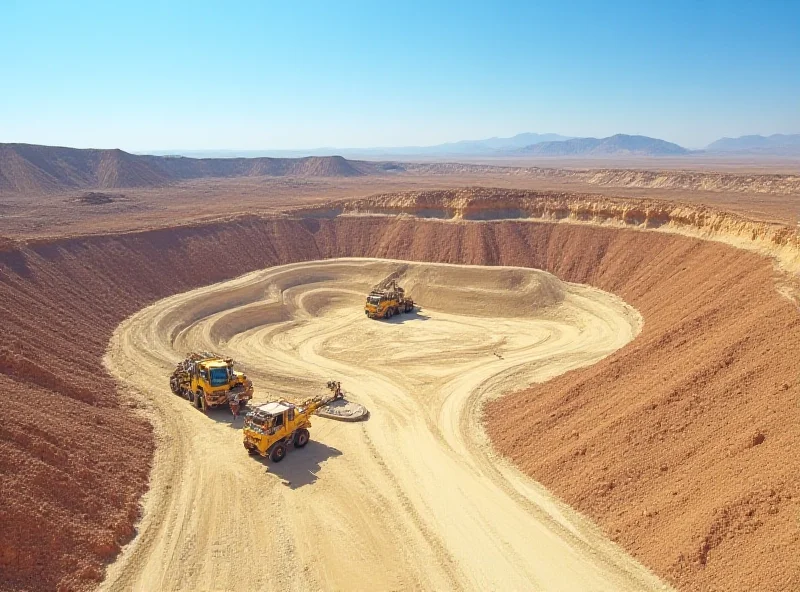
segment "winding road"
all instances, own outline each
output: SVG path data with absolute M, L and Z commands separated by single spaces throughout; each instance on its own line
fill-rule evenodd
M 606 538 L 592 524 L 493 453 L 480 425 L 482 400 L 593 363 L 631 341 L 642 325 L 638 313 L 614 296 L 588 287 L 562 283 L 551 275 L 531 269 L 423 264 L 370 259 L 337 259 L 275 267 L 161 300 L 129 318 L 117 328 L 105 359 L 108 368 L 155 426 L 157 451 L 138 535 L 108 569 L 104 590 L 519 590 L 630 591 L 663 590 L 669 587 Z M 256 385 L 254 404 L 276 398 L 302 399 L 324 393 L 327 379 L 340 380 L 347 396 L 372 412 L 368 421 L 349 424 L 315 417 L 308 447 L 290 452 L 279 465 L 248 456 L 242 445 L 241 419 L 234 422 L 226 409 L 202 413 L 169 391 L 167 377 L 177 362 L 190 350 L 213 350 L 232 356 Z M 367 320 L 363 312 L 363 300 L 370 287 L 398 269 L 403 274 L 399 283 L 422 305 L 421 310 L 386 321 Z

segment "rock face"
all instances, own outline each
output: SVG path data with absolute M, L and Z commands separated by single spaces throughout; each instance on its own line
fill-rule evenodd
M 276 264 L 333 257 L 369 256 L 467 264 L 528 266 L 543 269 L 566 281 L 587 283 L 619 295 L 644 315 L 644 329 L 634 342 L 600 363 L 490 404 L 486 411 L 487 430 L 499 450 L 569 503 L 586 513 L 639 559 L 686 590 L 800 590 L 800 542 L 796 522 L 800 492 L 800 420 L 797 352 L 800 348 L 800 313 L 795 303 L 778 292 L 772 262 L 753 252 L 653 229 L 647 220 L 661 220 L 659 228 L 689 220 L 710 236 L 727 228 L 742 240 L 750 236 L 764 249 L 790 253 L 798 241 L 794 230 L 751 223 L 705 210 L 653 209 L 639 201 L 634 205 L 557 195 L 541 203 L 536 194 L 511 196 L 475 190 L 471 193 L 383 196 L 369 202 L 299 212 L 278 218 L 251 218 L 127 234 L 25 242 L 0 240 L 0 302 L 4 321 L 0 357 L 0 385 L 4 409 L 0 432 L 0 589 L 89 589 L 102 577 L 103 566 L 132 535 L 153 449 L 152 433 L 104 372 L 101 359 L 115 326 L 130 314 L 158 298 Z M 491 212 L 496 209 L 564 213 L 527 221 Z M 517 419 L 510 423 L 501 419 L 508 411 Z M 205 266 L 210 253 L 217 264 Z
M 800 229 L 780 224 L 753 221 L 739 215 L 702 206 L 691 206 L 659 200 L 608 198 L 599 195 L 483 188 L 465 188 L 456 190 L 422 191 L 376 195 L 369 198 L 296 210 L 298 216 L 330 218 L 342 215 L 405 215 L 426 219 L 487 221 L 496 220 L 540 220 L 563 223 L 579 223 L 621 228 L 654 229 L 724 242 L 775 258 L 787 269 L 800 271 Z

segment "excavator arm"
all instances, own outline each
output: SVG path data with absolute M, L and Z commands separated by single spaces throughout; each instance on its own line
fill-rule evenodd
M 336 396 L 332 396 L 327 398 L 317 397 L 305 401 L 299 406 L 303 409 L 302 413 L 305 415 L 310 415 L 317 411 L 321 407 L 325 406 L 334 400 Z
M 329 380 L 327 384 L 328 389 L 332 392 L 331 396 L 325 397 L 318 396 L 307 400 L 299 405 L 303 409 L 302 414 L 311 415 L 320 408 L 344 397 L 340 382 L 332 380 Z
M 397 289 L 397 281 L 406 270 L 408 266 L 404 265 L 397 270 L 393 272 L 372 288 L 373 292 L 389 291 L 391 288 Z

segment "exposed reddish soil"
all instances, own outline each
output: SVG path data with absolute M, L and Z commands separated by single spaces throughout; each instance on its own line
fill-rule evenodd
M 85 588 L 102 578 L 102 567 L 133 534 L 140 495 L 145 491 L 153 446 L 151 430 L 119 396 L 112 381 L 105 373 L 101 361 L 114 327 L 128 315 L 160 297 L 296 257 L 316 258 L 315 248 L 294 250 L 282 240 L 295 234 L 282 227 L 252 222 L 206 232 L 198 229 L 175 233 L 167 231 L 105 238 L 75 239 L 19 245 L 6 241 L 0 248 L 0 308 L 3 320 L 3 337 L 0 346 L 0 390 L 5 401 L 0 431 L 0 524 L 0 589 L 43 590 Z M 208 253 L 216 251 L 214 266 L 208 266 Z
M 0 305 L 5 323 L 0 356 L 0 385 L 6 404 L 0 434 L 0 493 L 5 501 L 0 510 L 0 589 L 87 589 L 102 575 L 102 567 L 133 532 L 138 497 L 145 488 L 152 443 L 151 431 L 117 393 L 102 368 L 102 356 L 113 329 L 122 319 L 155 299 L 275 264 L 330 257 L 367 256 L 472 264 L 532 266 L 619 294 L 645 316 L 644 330 L 636 340 L 607 360 L 488 406 L 487 423 L 492 439 L 528 473 L 594 519 L 632 553 L 684 590 L 800 590 L 800 537 L 797 520 L 800 491 L 800 420 L 797 348 L 800 344 L 800 311 L 777 291 L 771 261 L 725 245 L 663 233 L 524 221 L 444 222 L 392 217 L 353 217 L 262 220 L 254 217 L 179 229 L 23 243 L 0 241 Z M 519 422 L 500 421 L 510 405 Z
M 501 451 L 570 504 L 594 518 L 618 543 L 684 590 L 800 590 L 800 532 L 797 521 L 800 492 L 800 412 L 797 405 L 800 394 L 800 315 L 796 306 L 776 293 L 771 265 L 723 246 L 651 235 L 603 237 L 606 231 L 595 231 L 592 245 L 583 240 L 565 241 L 562 256 L 551 268 L 563 278 L 613 291 L 638 308 L 645 320 L 643 331 L 632 344 L 598 364 L 487 405 L 486 415 L 489 434 Z M 501 418 L 509 413 L 517 419 L 511 426 Z

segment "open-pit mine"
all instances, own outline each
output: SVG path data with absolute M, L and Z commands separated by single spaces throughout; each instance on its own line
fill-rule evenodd
M 203 214 L 174 224 L 181 203 L 158 206 L 142 188 L 84 203 L 67 193 L 48 194 L 29 212 L 20 192 L 5 197 L 6 209 L 25 224 L 18 232 L 6 216 L 0 241 L 0 391 L 4 398 L 0 436 L 0 589 L 6 590 L 670 590 L 800 590 L 800 404 L 800 310 L 797 300 L 800 238 L 792 224 L 752 215 L 655 195 L 642 199 L 520 188 L 521 171 L 511 187 L 396 190 L 407 171 L 321 159 L 278 169 L 320 184 L 314 198 L 276 203 L 217 215 L 219 187 L 195 209 Z M 242 422 L 225 408 L 202 411 L 170 391 L 169 374 L 189 351 L 212 351 L 231 357 L 256 387 L 249 407 L 280 399 L 296 402 L 325 393 L 326 380 L 339 381 L 348 399 L 370 411 L 364 421 L 348 422 L 313 416 L 310 442 L 278 463 L 249 454 L 243 445 Z M 392 274 L 414 300 L 415 310 L 383 320 L 367 318 L 363 305 L 370 288 Z M 368 177 L 374 196 L 323 200 L 328 177 L 342 170 Z M 161 173 L 157 192 L 187 196 L 197 188 Z M 67 212 L 69 232 L 57 230 L 55 210 Z M 696 172 L 697 182 L 713 192 L 713 181 Z M 792 179 L 780 179 L 781 195 L 792 192 Z M 440 171 L 433 184 L 448 185 L 448 175 Z

